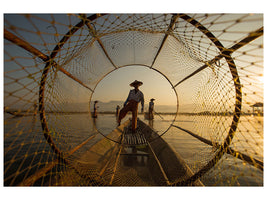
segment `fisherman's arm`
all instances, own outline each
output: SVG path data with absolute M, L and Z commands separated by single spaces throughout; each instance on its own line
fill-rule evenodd
M 124 103 L 124 107 L 125 107 L 128 101 L 130 96 L 130 91 L 129 94 L 125 102 Z

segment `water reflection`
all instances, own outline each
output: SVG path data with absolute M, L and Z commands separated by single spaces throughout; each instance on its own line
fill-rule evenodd
M 151 119 L 150 118 L 149 123 L 150 128 L 152 128 L 153 130 L 154 126 L 154 121 L 155 120 Z
M 37 116 L 30 116 L 19 118 L 13 118 L 10 114 L 5 114 L 5 131 L 4 135 L 5 155 L 4 154 L 5 178 L 14 172 L 15 166 L 19 166 L 24 162 L 22 171 L 32 164 L 47 162 L 52 154 L 45 154 L 51 151 L 44 138 L 39 117 Z M 49 128 L 60 135 L 54 135 L 56 142 L 64 152 L 75 147 L 94 133 L 93 125 L 107 135 L 117 127 L 116 118 L 114 114 L 107 115 L 99 114 L 97 118 L 92 118 L 87 114 L 70 114 L 56 116 L 48 113 L 47 117 Z M 209 160 L 213 153 L 212 147 L 202 143 L 188 134 L 173 127 L 167 133 L 163 135 L 163 139 L 172 146 L 175 151 L 180 153 L 183 158 L 194 172 L 199 169 L 201 163 Z M 263 117 L 258 117 L 242 116 L 238 125 L 238 129 L 232 142 L 231 147 L 238 151 L 251 155 L 255 158 L 263 160 Z M 228 130 L 229 125 L 232 121 L 232 117 L 228 116 L 211 117 L 195 116 L 181 116 L 177 117 L 175 124 L 200 135 L 213 141 L 219 141 L 223 139 Z M 262 185 L 262 171 L 252 167 L 230 156 L 226 156 L 218 165 L 221 169 L 216 167 L 214 174 L 222 175 L 222 178 L 228 177 L 224 172 L 228 171 L 229 167 L 235 166 L 236 171 L 230 170 L 233 173 L 237 171 L 244 172 L 249 168 L 250 174 L 246 173 L 238 178 L 240 185 L 247 185 L 248 178 L 255 180 L 257 176 L 257 182 L 255 185 Z M 173 115 L 163 115 L 165 120 L 161 120 L 159 116 L 155 115 L 155 119 L 151 120 L 146 120 L 140 116 L 139 117 L 152 128 L 157 131 L 164 131 L 170 125 Z M 138 164 L 145 163 L 147 158 L 137 155 Z M 11 184 L 12 179 L 5 179 L 5 185 L 16 184 L 22 180 L 17 180 Z M 141 150 L 129 149 L 131 154 L 139 154 Z M 33 157 L 27 156 L 27 163 L 24 159 L 25 152 Z M 206 181 L 207 185 L 212 185 L 211 180 Z M 89 144 L 83 148 L 87 149 L 93 144 Z M 16 130 L 23 130 L 19 135 Z M 11 160 L 16 160 L 12 165 Z M 21 143 L 26 144 L 21 147 Z M 39 155 L 34 155 L 36 151 Z M 44 161 L 39 161 L 43 157 Z M 251 181 L 249 185 L 253 185 Z M 210 180 L 213 177 L 209 176 Z

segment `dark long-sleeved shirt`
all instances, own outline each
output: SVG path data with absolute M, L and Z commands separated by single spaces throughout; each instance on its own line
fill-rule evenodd
M 126 104 L 129 100 L 133 100 L 139 103 L 140 101 L 143 109 L 144 105 L 144 97 L 143 93 L 139 90 L 136 92 L 135 93 L 135 89 L 131 90 L 130 91 L 128 97 L 124 104 L 125 106 Z

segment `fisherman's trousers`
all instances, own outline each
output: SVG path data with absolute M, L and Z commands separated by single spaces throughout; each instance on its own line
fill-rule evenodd
M 150 119 L 154 119 L 153 108 L 149 108 L 148 117 Z
M 97 118 L 97 111 L 95 107 L 94 110 L 92 117 L 94 118 Z
M 122 119 L 126 116 L 126 115 L 130 110 L 132 113 L 132 131 L 135 132 L 137 127 L 137 120 L 138 106 L 138 102 L 137 102 L 133 100 L 129 100 L 125 107 L 123 107 L 120 111 L 118 121 L 120 123 Z

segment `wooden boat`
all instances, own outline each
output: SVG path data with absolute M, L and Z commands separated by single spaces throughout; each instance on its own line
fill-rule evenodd
M 35 113 L 25 113 L 17 111 L 13 111 L 5 110 L 5 112 L 14 116 L 15 117 L 19 117 L 30 116 L 34 116 L 37 114 Z
M 178 181 L 185 180 L 193 174 L 180 155 L 176 152 L 152 129 L 142 121 L 138 119 L 138 126 L 136 134 L 131 133 L 130 119 L 123 124 L 111 132 L 108 136 L 104 137 L 93 145 L 87 152 L 80 156 L 80 158 L 70 163 L 70 166 L 61 178 L 59 182 L 63 185 L 69 185 L 73 186 L 78 185 L 96 185 L 119 186 L 168 186 Z M 197 186 L 203 186 L 202 182 L 198 180 L 190 185 Z

